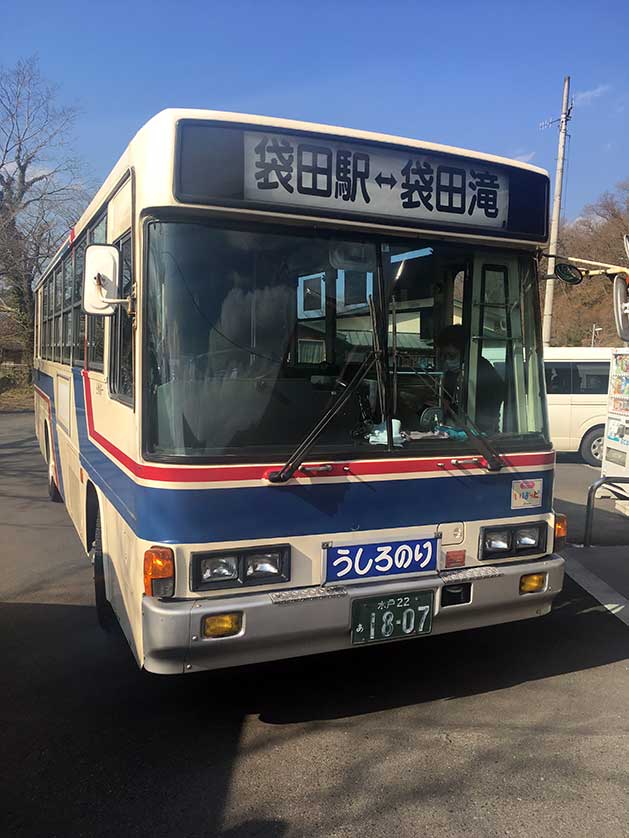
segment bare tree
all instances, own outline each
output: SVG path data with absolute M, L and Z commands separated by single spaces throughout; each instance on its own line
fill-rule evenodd
M 85 203 L 80 164 L 72 151 L 72 130 L 77 114 L 76 108 L 57 106 L 58 91 L 42 78 L 36 57 L 19 61 L 13 69 L 0 68 L 0 310 L 8 315 L 28 351 L 32 345 L 34 324 L 33 284 L 72 226 Z

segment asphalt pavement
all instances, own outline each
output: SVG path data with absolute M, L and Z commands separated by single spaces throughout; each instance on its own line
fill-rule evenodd
M 600 469 L 584 464 L 577 454 L 558 454 L 555 484 L 555 508 L 568 516 L 568 540 L 573 543 L 582 545 L 584 532 L 586 503 L 589 486 L 601 475 Z M 614 499 L 596 499 L 591 541 L 594 545 L 607 547 L 629 544 L 629 518 L 615 510 Z
M 92 605 L 91 570 L 63 506 L 48 501 L 43 463 L 34 442 L 31 414 L 0 414 L 0 744 L 0 834 L 10 836 L 199 836 L 205 838 L 301 838 L 459 836 L 629 835 L 629 628 L 569 578 L 549 617 L 470 632 L 217 673 L 175 677 L 152 676 L 138 670 L 125 646 L 99 632 Z M 590 476 L 578 462 L 558 467 L 558 503 L 578 505 L 572 489 Z

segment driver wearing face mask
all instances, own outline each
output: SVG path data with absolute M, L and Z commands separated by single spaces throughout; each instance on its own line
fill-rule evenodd
M 444 398 L 444 406 L 448 407 L 456 413 L 458 409 L 458 402 L 460 391 L 464 386 L 460 379 L 465 346 L 465 333 L 462 325 L 451 325 L 444 328 L 435 342 L 439 355 L 441 368 L 445 373 L 443 380 Z M 490 434 L 498 431 L 500 409 L 504 399 L 504 382 L 488 360 L 481 356 L 478 360 L 477 374 L 476 407 L 475 423 L 482 432 Z

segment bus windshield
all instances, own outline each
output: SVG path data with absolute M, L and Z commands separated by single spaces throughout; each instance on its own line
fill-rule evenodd
M 196 221 L 151 221 L 148 226 L 148 276 L 145 351 L 145 454 L 155 458 L 282 459 L 302 441 L 371 353 L 380 346 L 385 360 L 372 368 L 354 394 L 327 425 L 313 447 L 316 456 L 367 457 L 396 454 L 410 456 L 462 444 L 467 435 L 455 418 L 465 414 L 496 447 L 547 445 L 540 344 L 535 316 L 537 285 L 533 258 L 515 253 L 415 238 L 391 240 L 256 226 L 222 226 Z M 386 430 L 387 413 L 392 419 L 390 436 Z

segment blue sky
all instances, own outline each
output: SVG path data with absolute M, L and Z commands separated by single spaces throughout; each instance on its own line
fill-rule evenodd
M 77 148 L 100 183 L 138 127 L 164 106 L 201 107 L 275 115 L 393 133 L 525 159 L 555 172 L 557 129 L 538 130 L 540 121 L 559 116 L 564 74 L 571 75 L 575 104 L 569 152 L 565 214 L 573 219 L 587 203 L 629 175 L 629 2 L 617 2 L 435 2 L 328 0 L 246 2 L 242 0 L 188 0 L 91 4 L 31 1 L 3 9 L 0 33 L 0 60 L 6 66 L 36 52 L 44 75 L 61 85 L 61 99 L 82 108 L 76 128 Z

